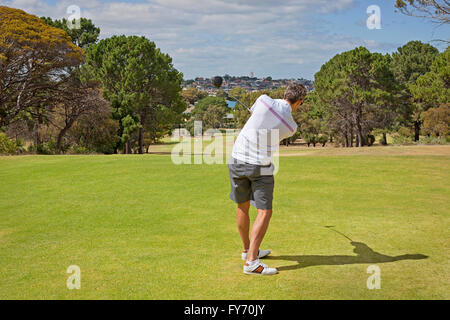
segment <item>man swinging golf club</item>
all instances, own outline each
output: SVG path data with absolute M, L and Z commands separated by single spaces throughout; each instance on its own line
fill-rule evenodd
M 274 186 L 272 155 L 278 148 L 280 141 L 294 135 L 298 128 L 291 114 L 299 108 L 307 93 L 306 88 L 300 84 L 291 84 L 287 88 L 283 99 L 273 99 L 266 95 L 260 96 L 250 110 L 251 116 L 240 133 L 234 145 L 231 158 L 228 165 L 231 185 L 230 199 L 238 204 L 237 213 L 237 224 L 244 250 L 241 258 L 246 261 L 243 268 L 244 274 L 255 275 L 272 275 L 278 273 L 277 269 L 270 268 L 259 260 L 270 254 L 271 250 L 260 250 L 260 245 L 266 233 L 272 214 L 272 205 Z M 249 238 L 250 219 L 249 215 L 250 204 L 257 208 L 257 215 Z

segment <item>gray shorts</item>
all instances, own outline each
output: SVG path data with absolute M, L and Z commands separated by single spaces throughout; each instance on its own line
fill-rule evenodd
M 272 208 L 274 186 L 273 165 L 265 166 L 250 164 L 232 158 L 228 163 L 231 187 L 230 199 L 239 204 L 244 203 L 250 200 L 252 206 L 262 210 L 271 210 Z

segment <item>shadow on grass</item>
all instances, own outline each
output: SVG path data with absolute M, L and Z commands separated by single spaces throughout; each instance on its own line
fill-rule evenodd
M 368 264 L 385 263 L 406 260 L 419 260 L 428 258 L 428 256 L 421 254 L 408 254 L 396 256 L 389 256 L 376 252 L 364 243 L 351 241 L 350 244 L 354 247 L 353 251 L 357 256 L 343 255 L 333 255 L 329 256 L 321 255 L 314 255 L 270 256 L 266 259 L 293 261 L 298 263 L 294 265 L 278 267 L 278 271 L 285 271 L 299 269 L 313 266 L 336 265 L 359 264 Z

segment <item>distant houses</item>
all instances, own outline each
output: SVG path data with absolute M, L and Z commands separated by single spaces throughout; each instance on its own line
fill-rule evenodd
M 296 82 L 303 84 L 310 91 L 314 90 L 314 85 L 313 81 L 301 78 L 297 79 L 279 79 L 275 80 L 270 77 L 260 79 L 258 78 L 245 76 L 237 77 L 232 77 L 225 74 L 222 89 L 227 91 L 233 88 L 241 87 L 247 91 L 250 92 L 269 89 L 270 90 L 287 86 L 289 83 Z M 194 87 L 200 90 L 209 92 L 211 94 L 215 93 L 217 90 L 212 84 L 211 79 L 202 77 L 198 77 L 192 80 L 187 80 L 183 82 L 183 88 Z

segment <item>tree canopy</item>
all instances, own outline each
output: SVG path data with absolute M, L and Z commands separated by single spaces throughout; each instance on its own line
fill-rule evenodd
M 82 49 L 73 44 L 70 37 L 63 30 L 49 26 L 37 17 L 20 10 L 1 6 L 0 12 L 0 127 L 8 124 L 17 119 L 20 113 L 28 111 L 34 108 L 39 108 L 61 94 L 62 89 L 60 89 L 70 76 L 66 69 L 82 64 L 84 57 L 84 53 Z
M 161 119 L 161 114 L 165 115 L 164 125 L 166 133 L 172 125 L 176 123 L 180 114 L 185 110 L 186 106 L 181 95 L 182 74 L 174 68 L 170 56 L 161 52 L 153 42 L 144 37 L 130 36 L 113 36 L 88 47 L 86 63 L 83 67 L 86 79 L 92 78 L 99 82 L 104 91 L 104 96 L 111 104 L 114 119 L 119 120 L 120 127 L 119 134 L 126 153 L 131 152 L 131 141 L 135 133 L 138 132 L 139 153 L 143 152 L 144 131 L 150 131 L 154 136 L 161 128 L 151 123 Z

